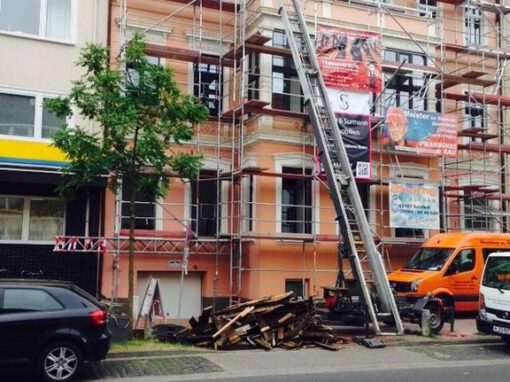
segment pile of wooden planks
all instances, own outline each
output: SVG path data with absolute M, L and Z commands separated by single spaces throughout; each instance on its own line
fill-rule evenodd
M 230 306 L 221 311 L 213 313 L 212 307 L 205 308 L 198 319 L 191 318 L 189 322 L 191 327 L 165 335 L 157 335 L 159 340 L 192 344 L 199 346 L 220 349 L 241 348 L 249 345 L 267 350 L 277 347 L 288 349 L 295 349 L 303 346 L 314 345 L 330 350 L 339 350 L 338 344 L 342 340 L 335 335 L 332 329 L 318 323 L 318 317 L 312 300 L 298 300 L 292 298 L 293 292 L 283 294 L 250 301 Z

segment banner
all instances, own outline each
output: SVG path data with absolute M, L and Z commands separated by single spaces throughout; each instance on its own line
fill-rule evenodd
M 406 152 L 414 154 L 433 156 L 456 157 L 457 153 L 457 119 L 455 115 L 451 114 L 443 114 L 434 112 L 410 110 L 395 107 L 391 107 L 386 110 L 385 122 L 383 132 L 383 149 L 390 151 Z
M 362 115 L 370 115 L 370 101 L 371 95 L 370 93 L 352 92 L 331 88 L 327 88 L 327 94 L 334 113 L 346 113 Z
M 440 229 L 439 210 L 439 190 L 437 185 L 430 185 L 407 183 L 389 183 L 389 190 L 390 227 L 397 228 L 432 229 Z
M 371 175 L 371 168 L 370 164 L 371 160 L 370 141 L 370 116 L 366 115 L 355 115 L 339 113 L 335 113 L 338 127 L 342 135 L 343 141 L 351 166 L 352 171 L 356 179 L 370 179 Z M 319 167 L 319 172 L 323 174 L 324 170 L 320 162 L 320 158 L 317 158 L 317 164 Z
M 336 27 L 319 26 L 317 30 L 316 43 L 316 52 L 320 68 L 326 87 L 338 88 L 379 93 L 382 87 L 381 46 L 380 33 Z

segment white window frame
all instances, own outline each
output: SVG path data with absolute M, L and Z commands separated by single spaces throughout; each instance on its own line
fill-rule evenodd
M 489 122 L 488 109 L 487 105 L 476 103 L 464 102 L 463 117 L 463 128 L 466 129 L 471 128 L 471 122 L 473 119 L 478 117 L 471 117 L 471 114 L 467 115 L 466 112 L 467 109 L 476 108 L 481 110 L 483 114 L 482 113 L 482 118 L 478 119 L 481 123 L 482 126 L 479 127 L 480 128 L 486 131 L 490 130 L 489 129 Z M 474 141 L 471 137 L 462 137 L 463 144 L 468 144 Z M 473 127 L 478 129 L 478 125 Z
M 467 5 L 463 7 L 463 16 L 464 14 L 463 22 L 463 26 L 464 36 L 463 40 L 465 45 L 471 45 L 480 46 L 484 45 L 485 39 L 485 31 L 484 12 L 474 5 Z M 471 37 L 474 33 L 473 22 L 478 16 L 480 19 L 480 43 L 475 43 Z M 476 16 L 472 14 L 473 10 L 480 12 L 480 15 L 475 17 Z M 468 25 L 466 25 L 466 20 L 468 20 Z
M 282 173 L 283 167 L 289 167 L 309 169 L 314 173 L 315 159 L 312 155 L 307 155 L 303 158 L 296 158 L 296 154 L 281 154 L 275 156 L 275 173 Z M 275 182 L 275 193 L 276 191 L 275 200 L 276 205 L 275 208 L 275 225 L 276 233 L 282 233 L 282 177 L 276 177 Z M 312 221 L 312 231 L 310 234 L 320 234 L 320 193 L 316 193 L 312 181 L 312 215 L 311 213 Z M 292 232 L 288 234 L 292 237 Z
M 46 37 L 47 13 L 47 0 L 41 0 L 40 6 L 39 19 L 39 30 L 38 34 L 32 34 L 24 32 L 13 32 L 1 29 L 0 28 L 0 33 L 13 36 L 59 43 L 73 45 L 77 44 L 77 31 L 78 9 L 78 5 L 77 0 L 69 0 L 71 8 L 70 36 L 70 40 L 65 40 L 50 38 Z
M 5 244 L 18 244 L 22 243 L 27 244 L 53 244 L 54 240 L 29 240 L 30 216 L 30 208 L 32 200 L 63 200 L 57 197 L 35 196 L 14 195 L 0 194 L 0 197 L 11 198 L 19 198 L 23 199 L 22 231 L 21 239 L 0 239 L 0 243 Z M 63 229 L 60 235 L 64 235 L 66 231 L 67 203 L 64 203 Z
M 35 141 L 52 142 L 51 138 L 42 138 L 43 99 L 46 99 L 61 97 L 65 97 L 66 95 L 61 93 L 37 91 L 35 90 L 21 89 L 17 89 L 5 87 L 0 87 L 0 93 L 5 94 L 22 96 L 35 97 L 34 133 L 34 136 L 24 136 L 18 135 L 0 134 L 1 139 L 23 140 L 28 141 Z M 66 122 L 68 126 L 73 127 L 74 125 L 74 113 L 72 117 L 67 118 Z

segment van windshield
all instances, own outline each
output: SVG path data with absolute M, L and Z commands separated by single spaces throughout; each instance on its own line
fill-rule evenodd
M 490 257 L 487 262 L 483 279 L 482 285 L 489 287 L 501 289 L 506 290 L 510 290 L 510 258 L 506 257 Z
M 424 247 L 419 249 L 417 253 L 408 261 L 404 267 L 404 269 L 429 270 L 440 270 L 443 266 L 446 261 L 451 254 L 454 249 L 442 248 L 428 248 Z

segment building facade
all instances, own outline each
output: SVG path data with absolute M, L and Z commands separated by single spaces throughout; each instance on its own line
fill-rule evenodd
M 104 204 L 104 187 L 101 183 L 86 185 L 78 191 L 73 199 L 65 200 L 59 198 L 57 188 L 62 178 L 59 171 L 66 162 L 65 155 L 51 145 L 51 135 L 63 123 L 42 106 L 45 99 L 67 95 L 71 88 L 71 81 L 77 79 L 81 73 L 75 64 L 79 57 L 80 49 L 90 42 L 106 44 L 108 31 L 108 2 L 104 0 L 81 1 L 73 0 L 4 0 L 0 8 L 0 42 L 2 52 L 0 61 L 0 277 L 19 277 L 60 279 L 71 280 L 93 293 L 98 293 L 99 289 L 101 258 L 95 253 L 65 253 L 58 254 L 53 252 L 55 236 L 69 236 L 100 235 L 103 229 L 100 222 Z M 68 123 L 93 129 L 93 125 L 76 117 Z

